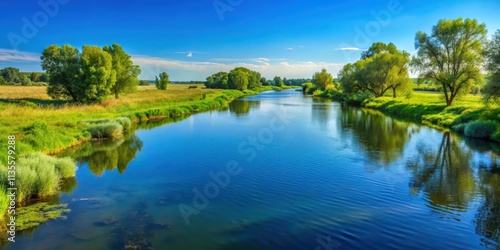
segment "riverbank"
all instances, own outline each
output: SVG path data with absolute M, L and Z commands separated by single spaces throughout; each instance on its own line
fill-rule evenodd
M 499 105 L 495 104 L 488 106 L 484 105 L 480 96 L 468 96 L 462 100 L 458 100 L 451 106 L 446 106 L 439 93 L 421 92 L 415 92 L 410 99 L 402 97 L 398 98 L 387 97 L 369 98 L 360 103 L 362 107 L 374 109 L 378 110 L 386 114 L 399 118 L 412 121 L 433 127 L 449 129 L 467 136 L 485 139 L 500 142 L 500 109 Z

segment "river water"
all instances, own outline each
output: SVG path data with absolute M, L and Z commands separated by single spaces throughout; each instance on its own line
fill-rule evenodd
M 65 220 L 56 220 L 43 224 L 31 232 L 20 235 L 6 248 L 16 249 L 292 249 L 500 249 L 500 144 L 466 139 L 450 133 L 394 119 L 375 111 L 344 106 L 338 103 L 315 99 L 293 90 L 279 92 L 267 92 L 233 101 L 227 110 L 200 113 L 174 123 L 163 124 L 153 123 L 145 124 L 122 140 L 114 142 L 89 143 L 62 153 L 76 157 L 79 167 L 76 178 L 55 202 L 67 204 L 71 211 Z

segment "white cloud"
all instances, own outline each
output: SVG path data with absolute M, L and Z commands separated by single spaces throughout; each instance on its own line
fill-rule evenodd
M 187 54 L 187 57 L 192 57 L 193 55 L 193 53 L 191 52 Z
M 10 49 L 6 49 L 0 48 L 0 61 L 12 61 L 23 62 L 21 61 L 28 62 L 39 62 L 40 60 L 40 54 L 29 52 L 19 51 Z
M 349 51 L 362 51 L 366 49 L 363 49 L 355 47 L 345 47 L 341 48 L 338 48 L 334 50 Z
M 327 62 L 292 62 L 281 59 L 259 58 L 248 58 L 244 59 L 228 58 L 215 58 L 207 62 L 196 62 L 175 60 L 166 58 L 152 57 L 141 55 L 133 55 L 132 60 L 137 64 L 141 66 L 142 72 L 141 79 L 152 79 L 162 71 L 166 71 L 170 75 L 172 80 L 180 80 L 184 81 L 191 80 L 203 80 L 210 75 L 220 71 L 225 71 L 227 72 L 236 67 L 245 67 L 260 72 L 265 78 L 272 78 L 277 75 L 289 78 L 310 78 L 314 72 L 320 71 L 322 68 L 326 68 L 331 74 L 335 76 L 344 64 Z
M 285 49 L 289 50 L 294 50 L 294 48 L 290 47 Z

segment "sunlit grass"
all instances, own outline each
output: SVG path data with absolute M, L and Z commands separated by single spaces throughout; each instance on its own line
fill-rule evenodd
M 488 129 L 491 129 L 491 125 L 495 123 L 497 134 L 500 129 L 500 109 L 499 105 L 492 104 L 486 106 L 480 95 L 469 95 L 461 99 L 455 100 L 452 106 L 446 106 L 445 102 L 441 94 L 428 92 L 414 92 L 410 99 L 402 97 L 394 99 L 387 96 L 376 98 L 369 98 L 363 104 L 365 107 L 378 109 L 401 118 L 409 119 L 431 125 L 436 125 L 448 128 L 453 128 L 463 133 L 467 123 L 478 121 L 490 121 Z M 496 140 L 497 136 L 491 135 L 491 139 Z

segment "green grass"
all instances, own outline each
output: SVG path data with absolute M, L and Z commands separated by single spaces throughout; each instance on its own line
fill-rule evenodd
M 414 92 L 411 98 L 404 98 L 402 97 L 394 99 L 387 96 L 375 98 L 368 98 L 361 104 L 365 107 L 380 110 L 388 114 L 401 118 L 423 123 L 427 125 L 447 128 L 451 128 L 458 132 L 464 133 L 466 128 L 465 124 L 476 121 L 489 121 L 496 126 L 496 130 L 499 130 L 500 120 L 500 107 L 497 105 L 486 106 L 483 102 L 481 96 L 470 95 L 460 100 L 456 100 L 453 105 L 447 107 L 440 94 L 436 93 L 422 92 Z M 498 141 L 495 136 L 491 135 L 490 139 Z
M 25 202 L 34 197 L 41 198 L 57 194 L 60 188 L 60 185 L 63 179 L 67 178 L 74 177 L 76 173 L 76 163 L 70 157 L 60 158 L 56 158 L 40 153 L 35 153 L 22 156 L 18 159 L 16 170 L 16 180 L 15 184 L 17 188 L 16 199 L 17 202 L 21 203 Z M 10 186 L 7 180 L 7 168 L 0 164 L 0 186 Z M 1 199 L 0 201 L 0 209 L 1 207 Z

